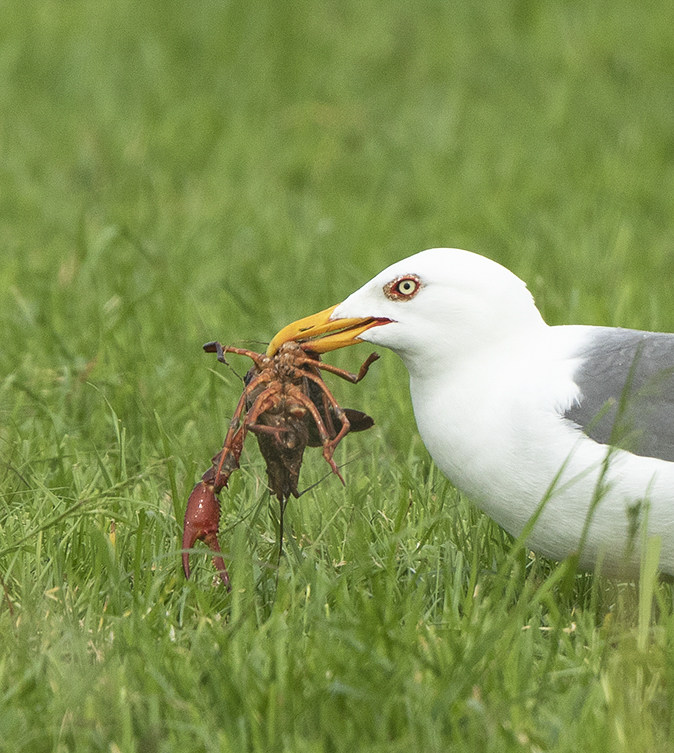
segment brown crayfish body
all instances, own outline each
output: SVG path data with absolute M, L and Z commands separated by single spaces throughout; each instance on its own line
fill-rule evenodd
M 189 551 L 197 540 L 205 541 L 213 553 L 214 563 L 225 586 L 229 589 L 229 577 L 217 536 L 220 518 L 220 506 L 217 496 L 227 484 L 231 473 L 239 468 L 239 460 L 248 430 L 254 433 L 266 464 L 269 489 L 284 506 L 290 496 L 299 497 L 298 482 L 304 451 L 307 446 L 323 446 L 323 456 L 335 474 L 343 481 L 333 457 L 335 448 L 349 431 L 363 431 L 375 423 L 369 416 L 358 411 L 341 408 L 323 380 L 320 371 L 327 371 L 355 384 L 363 378 L 371 364 L 380 357 L 374 352 L 364 363 L 356 375 L 320 361 L 318 356 L 292 341 L 284 344 L 275 355 L 270 356 L 213 342 L 204 345 L 204 351 L 217 353 L 218 360 L 226 364 L 225 353 L 245 354 L 255 363 L 246 376 L 244 390 L 234 412 L 221 452 L 213 458 L 211 466 L 190 494 L 185 515 L 182 544 L 182 558 L 185 575 L 190 576 Z

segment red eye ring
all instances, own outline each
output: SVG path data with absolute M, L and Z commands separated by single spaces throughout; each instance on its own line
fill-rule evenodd
M 415 275 L 404 275 L 393 280 L 385 285 L 383 289 L 384 293 L 389 300 L 403 301 L 412 299 L 418 292 L 422 285 L 421 280 Z

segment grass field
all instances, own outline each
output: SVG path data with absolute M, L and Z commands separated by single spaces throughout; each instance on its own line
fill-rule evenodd
M 234 580 L 231 596 L 214 584 L 210 558 L 194 556 L 195 578 L 186 583 L 180 567 L 179 538 L 187 495 L 219 447 L 242 385 L 200 347 L 209 339 L 258 345 L 288 321 L 334 304 L 392 261 L 436 244 L 469 248 L 498 260 L 526 279 L 548 321 L 674 330 L 674 6 L 662 0 L 535 1 L 269 0 L 146 0 L 0 0 L 0 564 L 0 751 L 283 751 L 298 753 L 445 751 L 674 751 L 674 620 L 671 590 L 578 575 L 527 554 L 462 498 L 434 468 L 415 430 L 403 367 L 387 352 L 359 387 L 329 381 L 341 403 L 374 415 L 375 430 L 348 437 L 339 450 L 347 487 L 331 476 L 287 508 L 286 555 L 276 570 L 278 522 L 254 439 L 224 498 L 221 537 Z M 306 457 L 301 483 L 309 487 L 327 472 L 319 452 Z M 333 354 L 331 362 L 354 370 L 370 351 L 364 346 Z

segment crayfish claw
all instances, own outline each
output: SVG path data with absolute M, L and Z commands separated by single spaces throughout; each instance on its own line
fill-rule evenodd
M 220 577 L 228 591 L 231 590 L 229 576 L 222 554 L 217 536 L 217 533 L 210 533 L 205 536 L 203 540 L 213 552 L 213 563 Z
M 203 350 L 208 353 L 215 352 L 217 356 L 218 361 L 226 365 L 229 365 L 225 357 L 225 350 L 220 342 L 216 341 L 211 341 L 203 345 Z
M 189 551 L 197 540 L 205 541 L 213 553 L 213 561 L 224 584 L 229 591 L 229 578 L 217 537 L 220 517 L 220 508 L 215 492 L 213 484 L 202 480 L 194 488 L 189 498 L 185 515 L 182 544 L 183 553 L 182 558 L 183 568 L 186 578 L 190 578 Z

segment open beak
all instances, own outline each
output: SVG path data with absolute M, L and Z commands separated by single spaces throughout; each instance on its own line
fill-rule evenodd
M 358 336 L 372 327 L 389 323 L 391 320 L 383 318 L 347 318 L 331 320 L 330 317 L 339 304 L 325 310 L 298 320 L 281 329 L 273 338 L 266 352 L 267 356 L 274 356 L 284 342 L 296 341 L 303 345 L 307 343 L 307 349 L 320 354 L 361 342 Z

